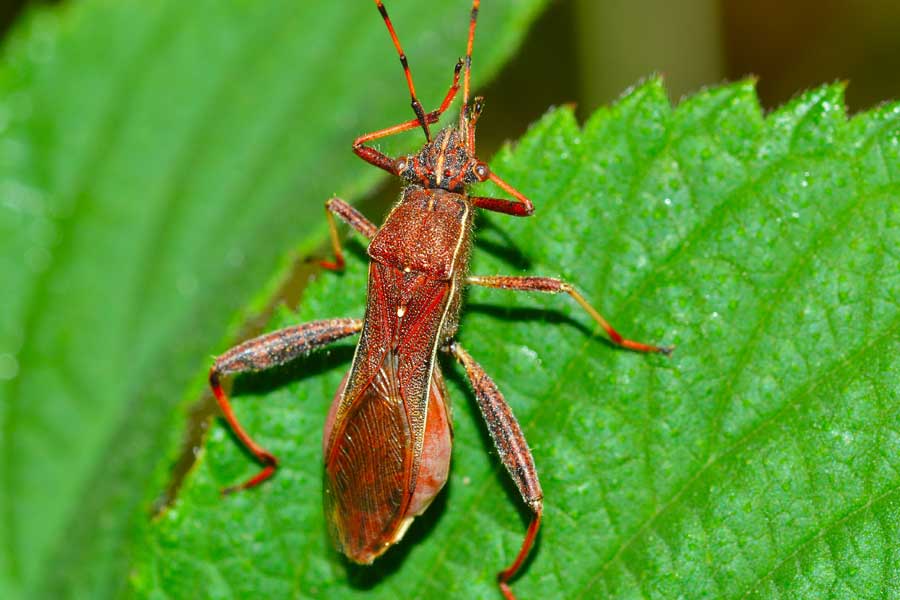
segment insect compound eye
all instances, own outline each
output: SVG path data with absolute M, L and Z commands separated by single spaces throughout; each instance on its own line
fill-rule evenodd
M 394 170 L 397 175 L 403 175 L 405 171 L 407 171 L 409 167 L 409 157 L 403 157 L 396 159 L 393 166 Z
M 473 171 L 478 180 L 482 182 L 487 180 L 490 176 L 490 171 L 489 167 L 484 163 L 480 162 L 474 167 Z

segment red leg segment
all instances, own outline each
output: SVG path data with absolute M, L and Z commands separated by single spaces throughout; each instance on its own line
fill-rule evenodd
M 518 201 L 491 197 L 470 197 L 474 205 L 480 208 L 494 212 L 497 212 L 513 216 L 519 216 L 525 217 L 533 215 L 533 207 Z
M 554 294 L 564 292 L 571 296 L 600 325 L 615 344 L 627 349 L 640 352 L 652 352 L 670 355 L 674 348 L 670 346 L 658 346 L 626 339 L 613 328 L 587 301 L 580 293 L 569 284 L 558 279 L 545 277 L 487 276 L 471 276 L 466 279 L 467 284 L 487 287 L 523 291 L 541 292 Z
M 278 465 L 277 458 L 253 440 L 241 425 L 234 414 L 228 398 L 221 385 L 221 376 L 230 374 L 259 371 L 286 363 L 315 349 L 361 331 L 363 323 L 361 319 L 329 319 L 287 328 L 246 341 L 217 357 L 209 373 L 209 382 L 223 415 L 239 439 L 264 466 L 258 474 L 242 484 L 223 489 L 223 494 L 255 486 L 272 476 Z
M 506 192 L 513 196 L 517 200 L 513 201 L 503 199 L 484 197 L 473 197 L 472 199 L 475 205 L 484 209 L 511 215 L 516 216 L 529 216 L 533 214 L 534 210 L 534 206 L 531 200 L 512 186 L 491 171 L 489 178 L 497 185 Z
M 457 342 L 452 342 L 445 350 L 453 355 L 464 367 L 475 393 L 476 400 L 498 454 L 533 516 L 518 554 L 510 566 L 498 573 L 498 585 L 507 600 L 514 600 L 514 596 L 508 584 L 524 562 L 537 536 L 541 520 L 543 505 L 542 500 L 543 496 L 532 455 L 520 426 L 497 386 L 478 363 Z

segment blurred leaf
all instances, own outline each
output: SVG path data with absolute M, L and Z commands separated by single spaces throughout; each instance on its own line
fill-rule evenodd
M 900 281 L 900 105 L 887 106 L 847 121 L 840 86 L 810 91 L 764 120 L 751 82 L 709 90 L 671 109 L 660 82 L 653 80 L 579 127 L 568 109 L 551 112 L 514 147 L 493 161 L 494 169 L 536 200 L 535 218 L 482 217 L 472 272 L 552 274 L 576 283 L 624 333 L 637 339 L 678 344 L 672 359 L 617 351 L 595 334 L 592 322 L 569 299 L 472 288 L 459 338 L 505 392 L 531 443 L 545 492 L 546 520 L 536 553 L 513 587 L 522 598 L 889 597 L 900 593 L 895 575 L 900 539 L 900 360 L 898 288 Z M 177 504 L 154 524 L 133 580 L 141 597 L 272 597 L 499 598 L 494 574 L 513 559 L 528 519 L 493 452 L 456 365 L 445 360 L 455 412 L 455 451 L 449 488 L 396 548 L 370 567 L 347 567 L 328 544 L 321 506 L 321 431 L 329 404 L 352 354 L 352 343 L 343 343 L 281 370 L 237 379 L 235 405 L 239 418 L 262 444 L 281 458 L 283 467 L 273 480 L 253 491 L 222 499 L 218 488 L 244 480 L 259 469 L 221 423 L 216 424 Z M 329 317 L 362 315 L 365 273 L 363 244 L 357 242 L 345 275 L 322 274 L 308 290 L 300 313 L 277 315 L 270 328 Z
M 197 398 L 199 374 L 244 319 L 238 309 L 272 296 L 271 276 L 292 247 L 306 253 L 323 239 L 322 204 L 333 193 L 355 200 L 379 178 L 378 173 L 350 155 L 350 142 L 359 133 L 411 118 L 402 72 L 385 29 L 372 2 L 227 1 L 157 2 L 86 0 L 33 16 L 5 48 L 0 78 L 0 420 L 0 597 L 107 597 L 123 590 L 134 531 L 146 518 L 152 500 L 164 487 L 172 457 L 182 436 L 184 400 Z M 443 97 L 465 43 L 469 6 L 464 0 L 432 6 L 425 21 L 418 3 L 397 0 L 389 5 L 413 66 L 422 99 L 429 109 Z M 482 11 L 476 74 L 483 78 L 508 57 L 542 2 L 538 0 L 494 1 Z

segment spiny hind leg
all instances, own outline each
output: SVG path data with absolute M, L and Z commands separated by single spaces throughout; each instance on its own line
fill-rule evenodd
M 507 599 L 515 599 L 508 583 L 515 575 L 527 557 L 539 530 L 542 516 L 543 497 L 532 454 L 519 424 L 497 386 L 484 370 L 457 342 L 453 341 L 443 349 L 454 356 L 463 366 L 475 393 L 476 401 L 487 426 L 498 455 L 512 478 L 524 501 L 533 514 L 532 519 L 515 560 L 497 575 L 499 588 Z

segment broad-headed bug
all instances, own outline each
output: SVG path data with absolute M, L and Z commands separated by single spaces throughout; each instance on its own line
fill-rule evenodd
M 414 119 L 358 137 L 352 145 L 358 157 L 406 181 L 402 195 L 380 228 L 338 197 L 325 202 L 335 260 L 321 265 L 336 271 L 345 266 L 334 215 L 370 240 L 367 306 L 364 319 L 331 319 L 294 326 L 241 343 L 217 358 L 208 378 L 224 416 L 238 437 L 265 467 L 254 477 L 225 491 L 250 488 L 269 478 L 278 466 L 277 458 L 255 442 L 237 421 L 219 379 L 224 375 L 260 370 L 281 364 L 357 332 L 361 335 L 350 370 L 337 391 L 324 428 L 324 487 L 326 518 L 334 545 L 354 563 L 369 564 L 402 538 L 413 519 L 424 512 L 448 478 L 452 433 L 444 383 L 436 357 L 438 350 L 454 356 L 464 368 L 498 454 L 533 516 L 514 562 L 498 574 L 498 583 L 505 598 L 514 598 L 508 583 L 522 565 L 537 535 L 542 515 L 543 497 L 532 456 L 520 426 L 494 382 L 454 338 L 458 326 L 462 287 L 469 285 L 556 294 L 564 291 L 583 307 L 616 344 L 633 351 L 669 353 L 670 349 L 624 339 L 570 284 L 551 277 L 471 276 L 467 274 L 475 208 L 521 217 L 533 214 L 533 202 L 490 170 L 475 154 L 475 127 L 483 108 L 481 97 L 469 102 L 472 49 L 480 0 L 472 3 L 465 58 L 456 63 L 451 86 L 437 110 L 426 113 L 417 97 L 407 60 L 382 0 L 374 0 L 400 58 L 415 115 Z M 427 143 L 417 154 L 392 159 L 367 144 L 371 141 L 421 126 Z M 461 73 L 463 98 L 458 122 L 431 136 L 430 128 L 448 108 L 459 91 Z M 514 199 L 472 196 L 466 192 L 470 185 L 491 180 Z

